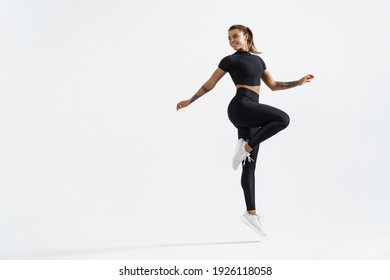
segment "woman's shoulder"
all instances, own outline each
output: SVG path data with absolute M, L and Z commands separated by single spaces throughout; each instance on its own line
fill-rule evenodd
M 230 61 L 233 54 L 231 54 L 224 56 L 221 60 L 221 61 L 228 62 Z
M 261 61 L 263 61 L 263 58 L 258 54 L 251 54 L 252 56 Z
M 227 72 L 229 72 L 232 66 L 232 55 L 228 55 L 224 57 L 223 57 L 220 62 L 218 66 L 220 68 L 224 71 Z

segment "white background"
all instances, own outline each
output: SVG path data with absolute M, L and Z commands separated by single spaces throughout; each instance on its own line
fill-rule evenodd
M 387 1 L 230 1 L 86 1 L 56 1 L 0 0 L 0 259 L 276 259 L 390 259 L 389 150 L 389 119 L 386 111 L 390 104 L 388 84 L 389 49 L 388 32 L 390 7 Z M 210 76 L 222 58 L 233 52 L 227 42 L 227 29 L 236 22 L 249 26 L 262 57 L 276 80 L 291 81 L 310 73 L 316 75 L 311 84 L 281 92 L 271 92 L 264 84 L 259 101 L 279 108 L 290 114 L 291 122 L 288 128 L 261 145 L 257 166 L 257 210 L 266 216 L 265 229 L 270 237 L 262 241 L 238 219 L 245 209 L 240 182 L 240 170 L 235 173 L 229 165 L 236 141 L 236 130 L 227 118 L 226 108 L 236 89 L 227 74 L 213 90 L 188 108 L 175 112 L 176 103 L 191 97 Z

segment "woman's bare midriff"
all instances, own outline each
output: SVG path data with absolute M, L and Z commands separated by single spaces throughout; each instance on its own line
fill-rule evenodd
M 236 86 L 237 90 L 239 88 L 246 88 L 255 92 L 258 94 L 259 94 L 260 90 L 260 86 L 251 86 L 239 84 L 237 84 Z

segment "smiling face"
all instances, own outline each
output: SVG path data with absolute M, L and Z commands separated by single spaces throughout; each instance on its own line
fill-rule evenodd
M 228 32 L 228 38 L 230 46 L 235 50 L 241 50 L 248 51 L 247 44 L 247 39 L 243 32 L 238 29 L 234 29 L 229 31 Z

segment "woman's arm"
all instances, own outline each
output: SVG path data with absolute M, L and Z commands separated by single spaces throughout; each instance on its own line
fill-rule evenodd
M 298 86 L 298 85 L 302 85 L 306 83 L 311 81 L 314 77 L 312 74 L 309 74 L 296 81 L 285 82 L 275 81 L 272 76 L 270 72 L 266 69 L 263 74 L 262 79 L 265 84 L 273 91 L 278 90 L 282 90 L 287 89 Z
M 217 82 L 227 73 L 219 68 L 217 68 L 212 75 L 209 80 L 202 85 L 202 86 L 190 99 L 182 101 L 177 104 L 177 110 L 181 109 L 185 107 L 186 107 L 199 98 L 205 94 L 213 89 L 217 83 Z

